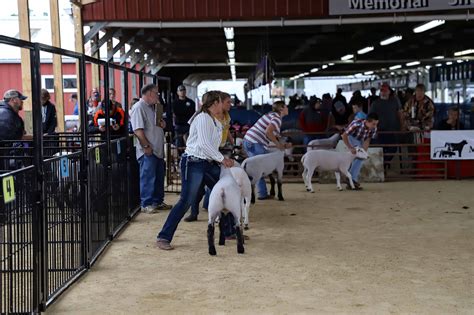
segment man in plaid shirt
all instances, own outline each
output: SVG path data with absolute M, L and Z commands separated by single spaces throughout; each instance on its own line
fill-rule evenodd
M 377 125 L 379 121 L 378 114 L 372 113 L 367 116 L 367 119 L 363 120 L 361 119 L 352 121 L 350 125 L 346 127 L 342 135 L 342 139 L 346 145 L 352 153 L 352 154 L 356 154 L 356 150 L 355 147 L 361 147 L 367 151 L 370 144 L 371 139 L 375 137 L 377 130 Z M 362 188 L 359 183 L 358 177 L 364 160 L 359 159 L 355 159 L 352 164 L 350 170 L 349 170 L 353 180 L 356 190 L 361 190 Z M 348 184 L 348 189 L 351 189 L 349 185 Z

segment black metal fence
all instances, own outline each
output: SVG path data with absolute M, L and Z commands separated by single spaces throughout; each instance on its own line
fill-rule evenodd
M 102 135 L 88 133 L 86 106 L 80 106 L 80 131 L 43 135 L 41 106 L 33 106 L 33 140 L 5 141 L 0 142 L 0 313 L 37 313 L 43 311 L 60 294 L 81 275 L 90 268 L 102 251 L 139 209 L 139 174 L 132 137 L 127 134 L 112 139 L 109 129 Z M 95 63 L 103 68 L 103 89 L 108 90 L 109 68 L 125 72 L 123 86 L 124 94 L 125 126 L 128 126 L 128 76 L 132 74 L 139 76 L 139 90 L 145 75 L 157 82 L 158 77 L 102 61 L 80 54 L 48 46 L 0 36 L 0 43 L 28 49 L 31 57 L 31 98 L 33 104 L 40 104 L 41 77 L 40 70 L 40 51 L 57 54 L 78 60 L 78 76 L 80 100 L 86 100 L 86 63 Z M 110 123 L 108 94 L 105 93 L 104 109 L 107 127 Z

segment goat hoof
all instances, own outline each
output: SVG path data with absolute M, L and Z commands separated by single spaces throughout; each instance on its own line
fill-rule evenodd
M 209 254 L 213 256 L 215 256 L 217 254 L 216 250 L 214 246 L 210 247 L 209 248 Z
M 244 254 L 245 250 L 244 251 L 244 247 L 245 246 L 241 245 L 237 247 L 237 250 L 238 254 Z
M 311 189 L 307 188 L 306 187 L 307 192 L 311 192 Z
M 219 244 L 218 242 L 219 246 L 225 246 L 225 239 L 223 240 L 219 240 Z
M 310 190 L 311 193 L 315 193 L 315 191 L 314 190 Z
M 342 191 L 344 190 L 340 187 L 338 187 L 338 191 Z
M 250 227 L 246 226 L 245 225 L 244 230 L 249 230 L 249 228 Z
M 278 199 L 280 201 L 284 201 L 284 198 L 281 196 L 279 196 Z

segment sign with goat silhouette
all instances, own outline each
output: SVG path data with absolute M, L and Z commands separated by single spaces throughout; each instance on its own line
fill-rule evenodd
M 459 130 L 455 131 L 431 131 L 431 160 L 474 160 L 474 130 Z

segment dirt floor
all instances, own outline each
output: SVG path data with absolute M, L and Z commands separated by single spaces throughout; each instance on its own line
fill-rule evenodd
M 206 237 L 207 213 L 202 213 L 198 222 L 180 224 L 174 240 L 175 251 L 166 252 L 155 248 L 155 237 L 169 212 L 152 215 L 140 214 L 112 244 L 89 272 L 48 309 L 48 313 L 121 314 L 218 313 L 257 314 L 360 314 L 474 314 L 474 181 L 440 181 L 366 184 L 364 191 L 337 191 L 335 185 L 315 185 L 316 194 L 305 193 L 303 184 L 284 184 L 285 203 L 274 200 L 260 201 L 251 209 L 250 224 L 244 255 L 237 255 L 235 241 L 228 241 L 226 247 L 217 247 L 218 254 L 215 258 L 208 255 Z M 177 195 L 168 195 L 165 201 L 173 203 Z

